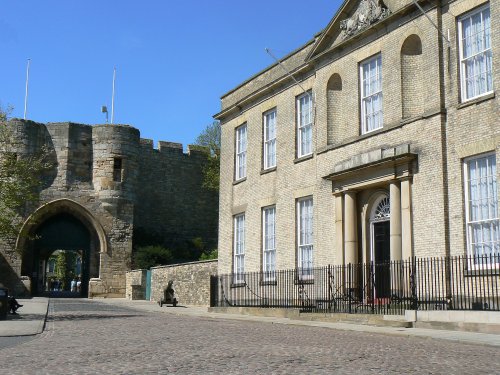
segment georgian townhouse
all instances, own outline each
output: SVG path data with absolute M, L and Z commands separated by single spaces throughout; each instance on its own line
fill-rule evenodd
M 312 278 L 312 269 L 329 264 L 341 265 L 434 257 L 500 255 L 497 178 L 500 140 L 500 109 L 497 91 L 500 86 L 500 0 L 464 0 L 435 2 L 404 0 L 346 0 L 326 27 L 309 42 L 222 96 L 222 109 L 215 117 L 221 121 L 222 133 L 219 235 L 219 274 L 233 274 L 235 286 L 249 272 L 261 272 L 262 281 L 271 280 L 277 270 L 296 269 L 301 280 Z

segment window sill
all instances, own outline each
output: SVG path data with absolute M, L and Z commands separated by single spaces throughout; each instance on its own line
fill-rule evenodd
M 260 282 L 260 286 L 273 286 L 277 285 L 277 281 L 275 280 L 263 280 L 261 281 Z
M 266 169 L 262 169 L 260 173 L 262 175 L 276 171 L 277 167 L 276 169 L 276 166 L 271 168 Z
M 484 267 L 476 269 L 468 269 L 464 270 L 464 277 L 486 276 L 500 276 L 500 270 L 498 264 L 492 264 L 488 267 L 490 268 Z
M 296 164 L 313 158 L 314 154 L 312 153 L 307 155 L 294 159 L 294 164 Z
M 295 280 L 295 285 L 301 285 L 310 284 L 314 284 L 314 278 L 312 277 L 307 278 L 303 278 L 299 277 L 299 278 Z
M 461 109 L 472 105 L 476 105 L 485 101 L 491 100 L 491 99 L 495 98 L 495 92 L 492 92 L 473 99 L 468 100 L 457 105 L 457 109 Z
M 237 185 L 245 181 L 246 181 L 247 178 L 245 176 L 244 178 L 234 181 L 233 182 L 233 186 L 236 185 Z
M 243 281 L 239 282 L 235 282 L 231 283 L 230 287 L 233 288 L 239 288 L 247 286 L 245 285 L 247 284 Z

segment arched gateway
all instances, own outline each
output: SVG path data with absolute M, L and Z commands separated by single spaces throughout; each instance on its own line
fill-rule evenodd
M 182 144 L 160 141 L 155 150 L 152 140 L 141 139 L 139 129 L 126 125 L 87 125 L 72 123 L 54 123 L 44 124 L 15 119 L 8 122 L 16 131 L 16 152 L 19 157 L 27 156 L 46 148 L 50 155 L 51 167 L 40 178 L 41 185 L 36 193 L 39 207 L 29 202 L 20 213 L 23 223 L 20 235 L 0 237 L 0 282 L 17 296 L 41 293 L 50 288 L 50 280 L 61 276 L 61 270 L 73 268 L 71 277 L 82 276 L 81 292 L 90 297 L 124 297 L 126 292 L 126 271 L 132 267 L 133 242 L 144 241 L 144 245 L 159 244 L 171 248 L 190 248 L 193 239 L 201 237 L 209 249 L 216 244 L 218 195 L 203 186 L 203 169 L 208 162 L 206 150 L 194 146 L 184 153 Z M 66 291 L 71 280 L 66 280 L 62 288 Z M 66 264 L 56 270 L 54 264 Z M 49 271 L 46 263 L 49 259 Z
M 62 285 L 55 289 L 69 291 L 71 278 L 81 278 L 80 296 L 88 296 L 88 286 L 90 278 L 99 277 L 100 263 L 100 253 L 107 252 L 106 240 L 103 228 L 90 211 L 76 202 L 69 199 L 58 199 L 43 205 L 36 210 L 25 222 L 17 241 L 17 249 L 22 253 L 22 261 L 21 270 L 22 274 L 31 277 L 31 291 L 33 295 L 39 295 L 54 289 L 51 282 L 51 273 L 53 266 L 48 264 L 53 254 L 62 252 L 71 255 L 73 259 L 81 259 L 81 265 L 76 269 L 68 269 L 63 277 Z M 60 274 L 52 278 L 61 279 Z

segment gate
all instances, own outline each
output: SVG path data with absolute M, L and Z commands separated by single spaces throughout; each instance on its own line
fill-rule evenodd
M 151 297 L 151 270 L 147 270 L 146 279 L 146 287 L 145 296 L 145 300 L 149 301 Z

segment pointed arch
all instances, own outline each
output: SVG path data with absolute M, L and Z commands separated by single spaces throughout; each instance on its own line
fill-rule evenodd
M 16 242 L 16 249 L 22 251 L 26 246 L 27 241 L 29 241 L 31 236 L 33 235 L 40 223 L 57 214 L 64 213 L 68 213 L 81 221 L 87 228 L 87 229 L 97 237 L 99 245 L 99 252 L 104 253 L 108 252 L 107 242 L 105 232 L 101 224 L 96 219 L 91 212 L 80 204 L 72 200 L 65 198 L 49 202 L 41 206 L 25 220 Z

